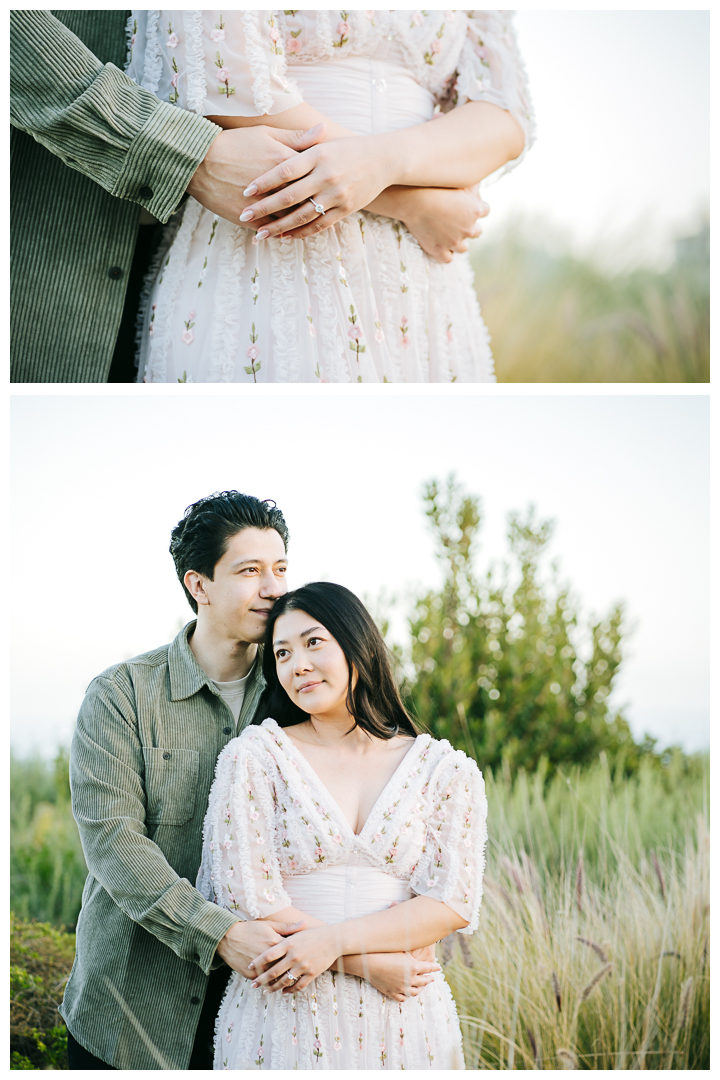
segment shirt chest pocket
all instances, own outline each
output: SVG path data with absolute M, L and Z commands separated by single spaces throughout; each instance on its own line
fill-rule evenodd
M 145 783 L 147 804 L 146 821 L 152 825 L 185 825 L 194 814 L 199 765 L 199 751 L 184 749 L 153 747 L 143 747 L 145 766 Z

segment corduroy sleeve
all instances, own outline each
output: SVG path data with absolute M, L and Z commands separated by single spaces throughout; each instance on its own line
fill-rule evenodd
M 90 686 L 83 701 L 72 743 L 70 762 L 72 805 L 89 871 L 127 916 L 167 945 L 182 959 L 198 963 L 206 975 L 214 964 L 216 946 L 239 917 L 225 909 L 205 900 L 187 879 L 181 878 L 171 867 L 161 849 L 149 837 L 146 825 L 147 799 L 144 782 L 145 760 L 136 725 L 132 688 L 120 679 L 100 676 Z M 181 805 L 184 791 L 167 790 L 167 799 Z
M 27 132 L 70 167 L 83 173 L 117 197 L 139 203 L 164 223 L 180 205 L 190 179 L 221 129 L 204 118 L 161 101 L 136 84 L 111 63 L 103 64 L 76 36 L 47 10 L 11 10 L 11 124 Z

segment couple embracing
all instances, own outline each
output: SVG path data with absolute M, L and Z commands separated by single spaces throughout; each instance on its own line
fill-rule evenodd
M 470 933 L 477 927 L 486 840 L 486 803 L 481 773 L 463 753 L 418 731 L 399 697 L 384 640 L 362 603 L 343 586 L 321 582 L 286 591 L 288 527 L 276 505 L 232 491 L 193 503 L 172 533 L 171 550 L 179 578 L 196 616 L 170 644 L 106 670 L 89 685 L 70 752 L 73 806 L 89 871 L 77 931 L 77 954 L 61 1010 L 69 1029 L 69 1069 L 438 1069 L 463 1067 L 460 1031 L 454 1003 L 431 946 L 452 932 Z

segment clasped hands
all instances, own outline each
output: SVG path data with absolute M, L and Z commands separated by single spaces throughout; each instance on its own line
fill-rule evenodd
M 304 132 L 260 126 L 224 130 L 218 135 L 187 189 L 198 202 L 218 215 L 256 230 L 260 239 L 275 236 L 302 238 L 313 236 L 360 208 L 402 220 L 426 253 L 441 262 L 451 262 L 453 253 L 467 250 L 467 239 L 481 235 L 478 221 L 490 211 L 474 189 L 394 187 L 391 154 L 372 152 L 379 140 L 372 136 L 338 138 L 327 142 L 323 123 Z M 319 213 L 315 205 L 320 205 L 326 212 Z
M 306 929 L 306 922 L 284 924 L 267 919 L 235 923 L 218 945 L 217 952 L 230 966 L 267 993 L 278 992 L 293 993 L 303 989 L 322 972 L 331 968 L 363 977 L 388 998 L 400 1001 L 418 994 L 440 968 L 435 961 L 432 946 L 403 953 L 375 953 L 360 957 L 340 957 L 337 930 L 331 926 L 321 925 Z

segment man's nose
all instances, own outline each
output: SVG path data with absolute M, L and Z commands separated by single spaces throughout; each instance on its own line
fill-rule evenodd
M 272 599 L 278 599 L 282 594 L 281 586 L 277 577 L 271 570 L 262 575 L 260 586 L 260 595 L 265 598 Z

